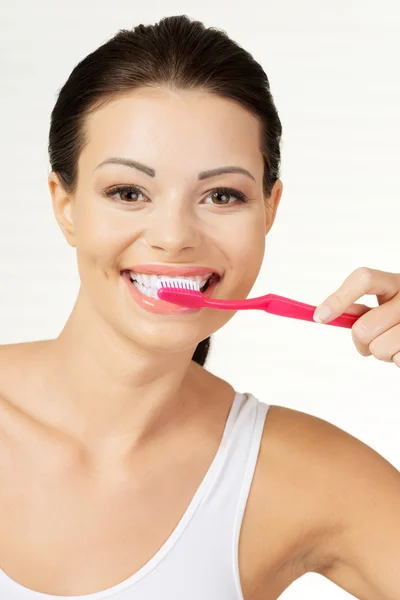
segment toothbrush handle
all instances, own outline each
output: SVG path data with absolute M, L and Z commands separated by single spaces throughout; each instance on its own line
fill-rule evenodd
M 314 322 L 313 315 L 317 307 L 296 301 L 285 297 L 273 294 L 269 294 L 264 297 L 263 307 L 261 303 L 259 308 L 263 308 L 266 312 L 280 316 L 294 318 Z M 351 328 L 360 316 L 348 313 L 344 313 L 337 318 L 325 324 L 330 325 L 347 328 Z

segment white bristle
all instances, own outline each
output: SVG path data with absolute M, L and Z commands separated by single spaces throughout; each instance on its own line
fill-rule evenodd
M 178 280 L 174 281 L 168 280 L 170 281 L 161 281 L 160 283 L 162 287 L 177 288 L 182 289 L 186 289 L 190 290 L 197 291 L 196 285 L 195 282 L 190 281 Z

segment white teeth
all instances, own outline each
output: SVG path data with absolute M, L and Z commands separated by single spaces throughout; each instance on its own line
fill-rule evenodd
M 187 288 L 193 289 L 199 291 L 213 274 L 213 271 L 205 275 L 186 277 L 178 276 L 178 277 L 150 275 L 137 273 L 130 271 L 130 277 L 136 287 L 144 294 L 153 298 L 158 299 L 157 290 L 162 287 L 162 282 L 168 285 L 168 287 Z

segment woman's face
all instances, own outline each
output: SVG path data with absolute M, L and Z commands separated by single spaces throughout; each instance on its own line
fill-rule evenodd
M 73 197 L 66 196 L 54 172 L 48 177 L 56 218 L 70 245 L 76 247 L 82 289 L 100 318 L 105 319 L 118 333 L 143 347 L 159 351 L 177 352 L 191 349 L 230 320 L 235 312 L 206 309 L 188 312 L 170 304 L 161 308 L 155 301 L 135 289 L 124 271 L 139 272 L 142 265 L 155 265 L 161 274 L 163 266 L 206 267 L 209 272 L 217 272 L 221 277 L 212 294 L 217 299 L 243 299 L 249 294 L 259 272 L 264 254 L 266 234 L 272 225 L 282 188 L 281 181 L 277 182 L 267 204 L 263 192 L 263 159 L 259 149 L 259 125 L 254 117 L 235 102 L 200 91 L 173 91 L 163 88 L 142 88 L 114 100 L 91 114 L 86 121 L 87 143 L 79 158 L 77 191 Z M 198 176 L 202 172 L 233 166 L 248 171 Z M 146 165 L 146 169 L 105 161 L 116 158 Z M 115 191 L 117 186 L 131 186 L 131 190 Z M 234 188 L 228 192 L 217 192 L 220 187 Z

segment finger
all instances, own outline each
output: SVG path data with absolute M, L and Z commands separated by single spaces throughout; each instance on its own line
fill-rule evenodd
M 358 326 L 358 328 L 355 328 L 355 324 L 359 322 L 359 319 L 352 327 L 351 331 L 353 342 L 357 350 L 362 356 L 367 357 L 372 354 L 369 349 L 369 345 L 371 341 L 371 339 L 365 335 L 365 328 Z M 371 308 L 361 304 L 353 304 L 345 310 L 347 313 L 359 315 L 360 318 L 372 310 Z M 360 323 L 363 325 L 363 322 Z
M 352 272 L 345 280 L 341 286 L 318 306 L 314 314 L 314 320 L 321 322 L 327 322 L 339 316 L 361 297 L 367 294 L 375 294 L 378 298 L 379 304 L 386 302 L 399 293 L 400 287 L 400 274 L 387 272 L 361 267 Z
M 373 356 L 382 361 L 387 362 L 394 362 L 394 356 L 398 353 L 400 353 L 400 324 L 396 325 L 374 339 L 369 346 L 369 350 Z
M 355 303 L 357 304 L 353 304 L 346 308 L 346 312 L 350 314 L 361 316 L 372 310 L 372 308 L 363 304 L 361 304 Z
M 391 300 L 384 304 L 369 311 L 360 317 L 354 324 L 352 328 L 352 338 L 358 352 L 364 356 L 369 356 L 371 353 L 371 343 L 376 339 L 387 331 L 391 331 L 400 324 L 400 296 L 396 296 Z M 398 351 L 398 348 L 394 348 L 390 355 L 391 358 L 394 353 Z M 400 349 L 400 331 L 399 334 L 398 343 Z
M 400 368 L 400 351 L 393 356 L 392 360 L 395 365 Z

